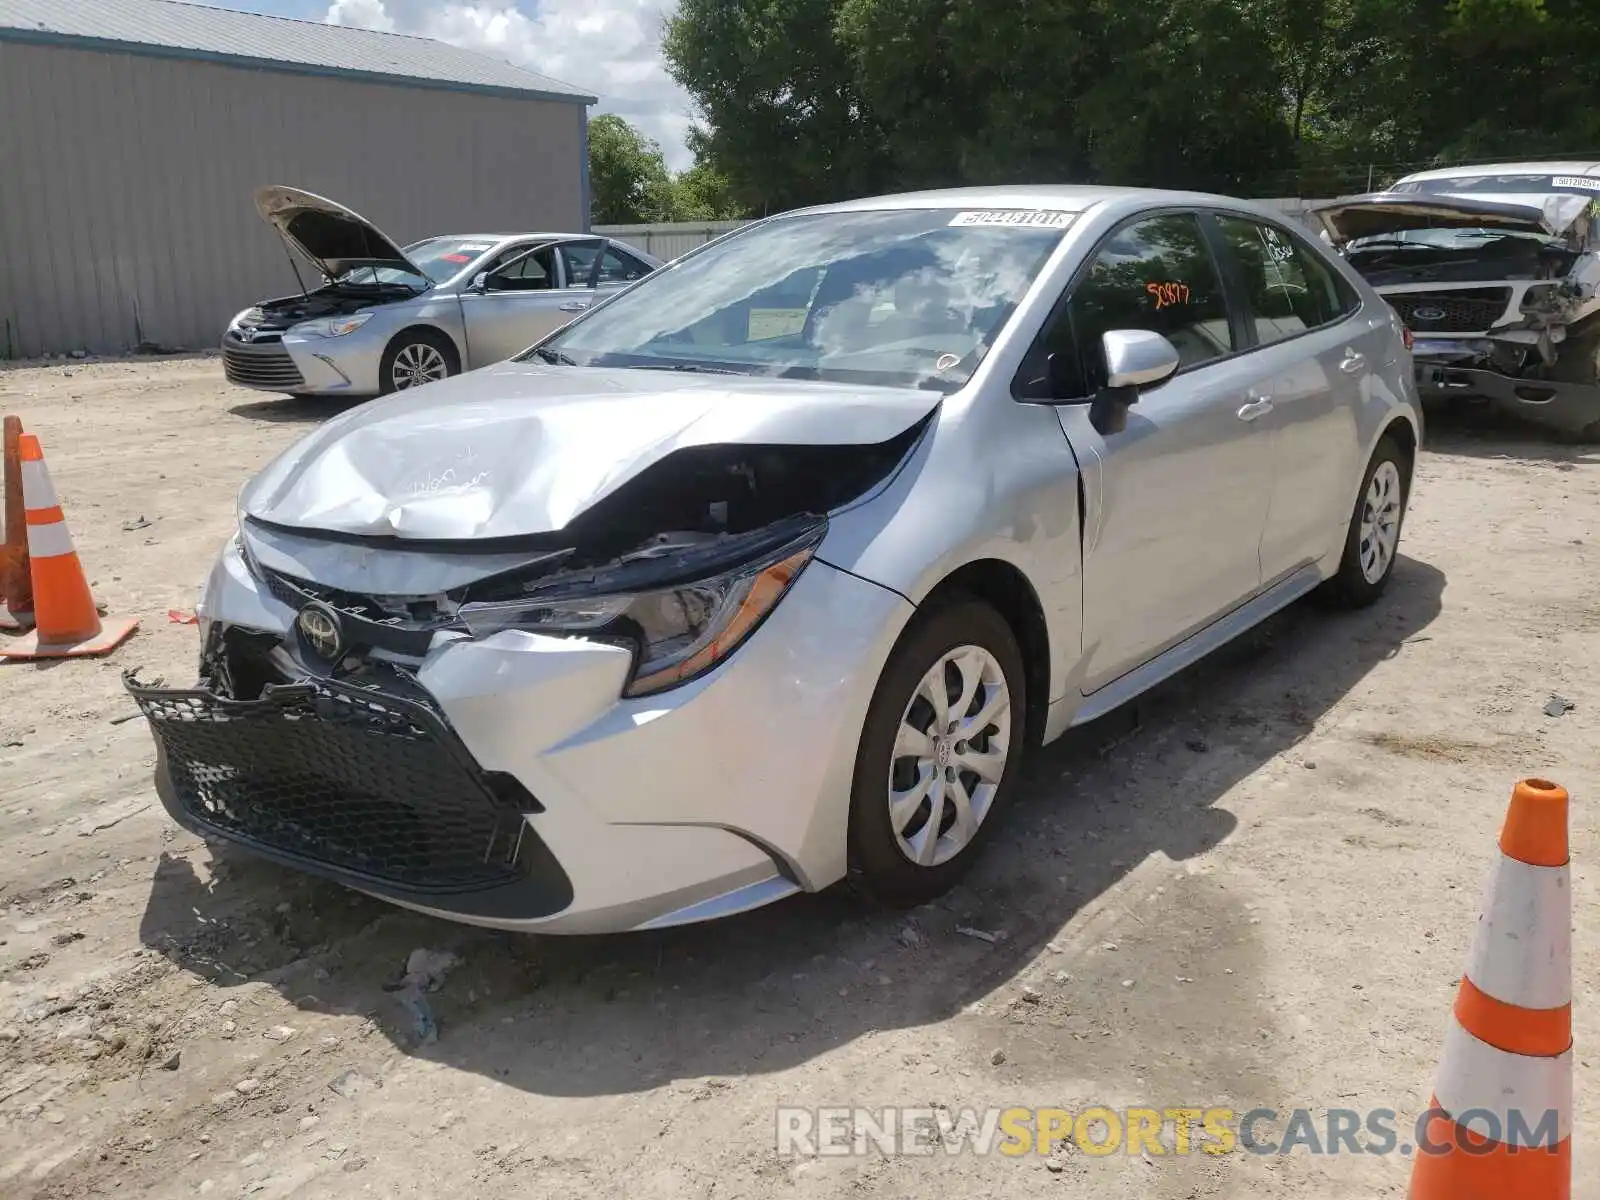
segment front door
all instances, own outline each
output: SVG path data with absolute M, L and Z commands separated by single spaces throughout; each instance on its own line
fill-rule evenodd
M 1058 407 L 1061 425 L 1076 454 L 1084 483 L 1083 615 L 1084 693 L 1092 692 L 1148 661 L 1252 597 L 1260 588 L 1258 550 L 1271 480 L 1268 440 L 1256 422 L 1260 367 L 1241 348 L 1243 330 L 1230 313 L 1212 251 L 1193 213 L 1169 213 L 1139 218 L 1121 227 L 1101 245 L 1030 357 L 1053 353 L 1076 357 L 1084 401 Z M 1105 380 L 1100 335 L 1112 329 L 1148 329 L 1164 334 L 1178 348 L 1182 366 L 1174 378 L 1138 396 L 1122 431 L 1102 436 L 1089 422 L 1089 401 Z
M 553 244 L 512 254 L 487 273 L 481 290 L 463 293 L 461 301 L 468 346 L 469 367 L 474 368 L 506 359 L 524 350 L 586 308 L 594 295 L 584 278 L 577 287 L 569 286 L 560 246 Z

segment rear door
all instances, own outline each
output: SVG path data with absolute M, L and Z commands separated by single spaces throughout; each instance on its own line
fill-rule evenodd
M 1360 302 L 1303 239 L 1275 223 L 1252 217 L 1219 213 L 1213 217 L 1230 270 L 1247 308 L 1249 331 L 1265 380 L 1264 396 L 1271 409 L 1258 422 L 1270 439 L 1272 466 L 1270 493 L 1260 547 L 1262 580 L 1268 586 L 1323 558 L 1344 537 L 1352 482 L 1360 468 L 1357 413 L 1371 387 L 1372 353 L 1382 353 L 1362 323 L 1350 319 Z
M 1020 399 L 1038 398 L 1052 353 L 1077 360 L 1082 401 L 1057 407 L 1063 430 L 1076 453 L 1084 482 L 1083 588 L 1084 692 L 1092 692 L 1148 661 L 1252 597 L 1261 585 L 1258 554 L 1271 478 L 1269 439 L 1252 417 L 1258 369 L 1245 350 L 1243 326 L 1231 315 L 1212 249 L 1194 212 L 1165 212 L 1132 219 L 1107 236 L 1073 284 L 1025 360 L 1015 388 Z M 1090 401 L 1105 379 L 1100 335 L 1112 329 L 1149 329 L 1166 335 L 1180 351 L 1182 367 L 1171 380 L 1140 395 L 1122 431 L 1102 436 L 1089 421 Z

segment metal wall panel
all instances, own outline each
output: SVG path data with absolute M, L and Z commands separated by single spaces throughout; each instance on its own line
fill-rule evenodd
M 214 347 L 231 315 L 256 300 L 297 290 L 283 245 L 256 213 L 249 194 L 257 185 L 279 182 L 323 194 L 360 212 L 402 244 L 430 234 L 534 230 L 577 231 L 583 227 L 583 105 L 294 75 L 200 62 L 0 41 L 0 356 L 22 357 L 76 350 L 113 354 L 144 342 L 175 348 Z

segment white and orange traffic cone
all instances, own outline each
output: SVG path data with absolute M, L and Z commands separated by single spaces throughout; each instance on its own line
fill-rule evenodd
M 27 659 L 87 656 L 107 653 L 129 637 L 139 625 L 136 619 L 124 618 L 102 622 L 57 499 L 37 436 L 25 433 L 20 436 L 21 474 L 34 609 L 35 628 L 30 634 L 10 642 L 0 642 L 0 658 Z
M 1540 780 L 1524 780 L 1514 788 L 1465 975 L 1460 983 L 1427 1124 L 1425 1144 L 1418 1147 L 1409 1192 L 1410 1200 L 1569 1200 L 1571 1187 L 1570 1137 L 1573 1096 L 1571 1013 L 1571 914 L 1568 856 L 1568 794 L 1562 787 Z

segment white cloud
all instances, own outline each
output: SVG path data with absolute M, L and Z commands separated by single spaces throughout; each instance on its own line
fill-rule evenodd
M 691 160 L 684 141 L 690 123 L 691 101 L 666 72 L 660 48 L 665 21 L 677 7 L 674 0 L 331 0 L 325 19 L 329 23 L 424 36 L 492 55 L 591 92 L 601 99 L 597 110 L 619 113 L 660 144 L 671 167 L 682 170 Z

